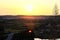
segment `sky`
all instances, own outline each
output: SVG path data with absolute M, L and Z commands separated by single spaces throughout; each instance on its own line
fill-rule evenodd
M 54 7 L 56 3 L 58 7 L 59 10 L 60 8 L 60 0 L 0 0 L 0 15 L 54 15 Z M 59 13 L 60 15 L 60 10 L 58 11 Z

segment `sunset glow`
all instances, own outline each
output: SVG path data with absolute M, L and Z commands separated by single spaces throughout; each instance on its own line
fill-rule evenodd
M 21 17 L 21 18 L 29 20 L 30 19 L 34 19 L 34 17 L 32 16 L 25 16 Z
M 28 4 L 27 6 L 26 4 L 26 11 L 32 11 L 32 5 Z
M 57 3 L 58 9 L 59 9 L 60 9 L 60 4 L 60 0 L 0 0 L 0 15 L 53 15 L 54 14 L 53 9 L 55 5 L 55 3 Z M 59 15 L 60 14 L 60 10 L 59 11 Z

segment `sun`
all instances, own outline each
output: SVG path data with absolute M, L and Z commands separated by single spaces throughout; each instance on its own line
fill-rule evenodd
M 26 6 L 25 4 L 25 10 L 28 11 L 32 11 L 32 5 L 31 4 L 27 4 Z

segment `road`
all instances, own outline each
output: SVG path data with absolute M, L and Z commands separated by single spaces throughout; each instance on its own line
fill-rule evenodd
M 15 33 L 12 33 L 8 34 L 8 35 L 7 39 L 4 40 L 11 40 L 14 34 Z M 48 40 L 50 39 L 46 39 L 34 38 L 34 40 Z M 49 40 L 53 40 L 55 39 L 51 39 Z M 60 40 L 60 39 L 56 39 L 56 40 Z

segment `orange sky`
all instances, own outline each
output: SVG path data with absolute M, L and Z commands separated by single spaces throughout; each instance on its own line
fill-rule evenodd
M 0 15 L 53 15 L 54 14 L 53 10 L 55 3 L 57 3 L 59 10 L 60 8 L 59 4 L 60 6 L 60 0 L 0 0 Z M 60 14 L 60 11 L 59 12 Z

